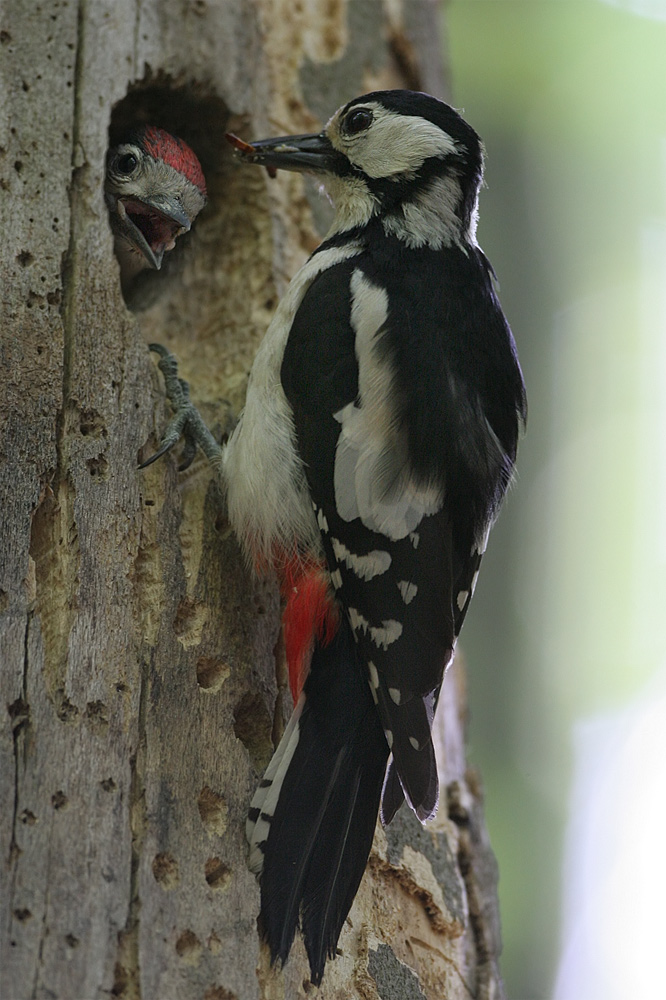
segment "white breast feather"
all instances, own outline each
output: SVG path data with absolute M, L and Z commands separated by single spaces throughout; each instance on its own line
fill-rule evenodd
M 285 347 L 294 316 L 314 278 L 322 271 L 358 253 L 360 248 L 352 244 L 322 251 L 308 260 L 293 279 L 280 303 L 254 361 L 249 381 L 245 408 L 224 453 L 224 470 L 227 487 L 229 519 L 249 558 L 270 561 L 276 544 L 291 553 L 297 543 L 315 552 L 319 550 L 319 533 L 310 498 L 302 463 L 298 453 L 292 412 L 282 387 L 280 373 Z

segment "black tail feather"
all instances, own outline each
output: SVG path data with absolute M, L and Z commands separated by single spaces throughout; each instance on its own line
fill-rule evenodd
M 299 722 L 299 739 L 282 783 L 266 843 L 261 881 L 262 929 L 274 960 L 286 961 L 299 923 L 302 927 L 313 983 L 320 984 L 327 958 L 334 955 L 340 931 L 357 892 L 371 848 L 388 754 L 388 745 L 361 666 L 350 627 L 344 618 L 334 641 L 324 649 L 317 645 L 305 689 L 306 700 Z

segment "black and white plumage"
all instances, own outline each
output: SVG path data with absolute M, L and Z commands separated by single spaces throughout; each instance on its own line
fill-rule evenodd
M 453 109 L 425 94 L 389 90 L 365 95 L 340 108 L 320 135 L 288 137 L 254 143 L 244 159 L 270 167 L 313 171 L 320 176 L 337 209 L 331 231 L 293 280 L 274 317 L 253 366 L 245 410 L 224 454 L 230 520 L 254 562 L 282 569 L 289 598 L 284 624 L 288 635 L 300 631 L 290 648 L 292 678 L 305 661 L 310 668 L 292 720 L 257 792 L 249 815 L 250 865 L 261 877 L 262 925 L 274 959 L 285 961 L 300 922 L 315 984 L 320 982 L 365 869 L 381 797 L 383 820 L 388 823 L 405 798 L 422 822 L 435 815 L 438 798 L 437 770 L 430 732 L 442 681 L 471 598 L 487 536 L 513 473 L 520 422 L 526 414 L 525 391 L 513 340 L 494 290 L 492 269 L 476 242 L 477 199 L 482 176 L 482 148 L 477 134 Z

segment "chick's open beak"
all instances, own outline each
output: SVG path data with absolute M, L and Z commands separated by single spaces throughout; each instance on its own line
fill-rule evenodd
M 143 199 L 121 196 L 116 203 L 116 209 L 121 226 L 126 236 L 136 248 L 145 258 L 149 266 L 156 270 L 160 270 L 165 252 L 174 248 L 177 237 L 190 229 L 190 221 L 181 204 L 177 199 L 161 195 L 156 195 Z

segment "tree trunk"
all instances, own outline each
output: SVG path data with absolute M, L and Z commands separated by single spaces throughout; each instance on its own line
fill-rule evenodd
M 42 0 L 5 0 L 0 22 L 0 183 L 2 318 L 0 625 L 1 692 L 0 849 L 2 853 L 0 992 L 3 998 L 210 1000 L 293 997 L 314 993 L 300 941 L 283 971 L 273 969 L 257 935 L 258 888 L 245 863 L 244 821 L 250 798 L 289 709 L 275 583 L 249 577 L 225 518 L 211 470 L 201 458 L 183 475 L 172 456 L 140 472 L 136 461 L 150 453 L 168 417 L 162 383 L 145 344 L 155 339 L 174 349 L 209 426 L 223 426 L 229 408 L 240 409 L 252 357 L 288 279 L 316 244 L 326 223 L 326 206 L 301 178 L 236 167 L 222 136 L 226 128 L 248 137 L 315 129 L 341 102 L 372 88 L 409 85 L 443 96 L 436 3 L 425 0 Z M 462 671 L 452 670 L 442 699 L 444 799 L 438 820 L 424 830 L 405 808 L 386 831 L 378 829 L 368 870 L 319 995 L 331 998 L 501 997 L 494 871 L 475 784 L 464 769 Z M 127 307 L 123 300 L 102 191 L 106 148 L 123 126 L 148 120 L 182 137 L 198 152 L 211 197 L 188 243 L 172 253 L 166 273 L 149 273 Z

